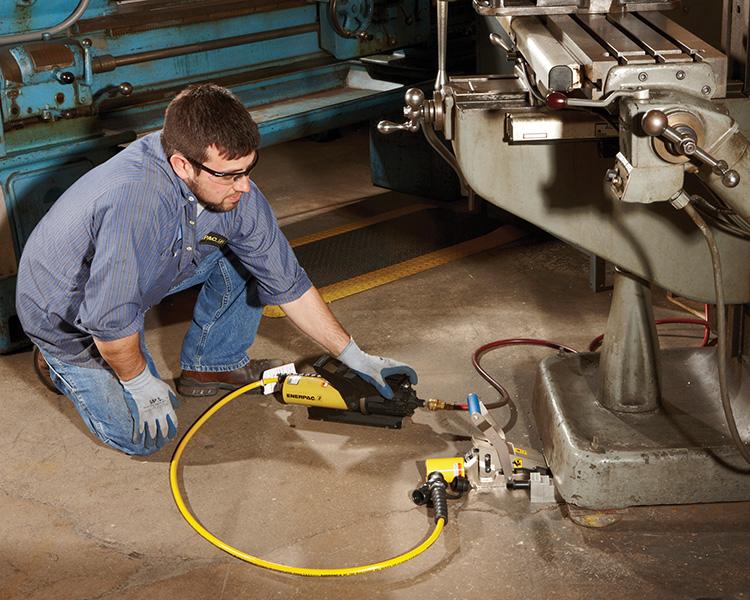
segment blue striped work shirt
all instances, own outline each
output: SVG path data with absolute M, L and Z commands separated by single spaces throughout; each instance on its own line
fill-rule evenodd
M 210 253 L 222 251 L 217 246 L 199 242 L 210 232 L 225 237 L 227 246 L 257 280 L 260 299 L 265 305 L 294 301 L 312 286 L 280 229 L 265 197 L 253 183 L 251 191 L 243 195 L 235 209 L 224 213 L 202 211 L 198 217 L 195 195 L 173 171 L 161 146 L 159 131 L 139 139 L 113 158 L 84 175 L 61 196 L 35 228 L 22 252 L 17 279 L 17 312 L 26 333 L 40 347 L 64 361 L 82 365 L 100 362 L 91 337 L 109 342 L 143 330 L 145 310 L 161 301 L 172 287 L 192 275 L 199 261 Z

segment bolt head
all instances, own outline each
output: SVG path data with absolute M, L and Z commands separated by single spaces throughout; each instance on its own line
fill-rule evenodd
M 684 140 L 681 145 L 681 151 L 686 155 L 694 155 L 697 146 L 693 140 Z
M 686 74 L 685 71 L 679 70 L 681 71 L 677 71 L 676 75 L 676 79 L 679 80 L 683 80 L 686 78 Z
M 710 86 L 706 85 L 705 85 L 701 90 L 703 94 L 704 95 L 708 96 L 709 95 L 712 93 L 712 89 Z
M 642 72 L 638 74 L 638 77 L 639 81 L 643 82 L 647 80 L 648 79 L 648 75 L 646 72 Z
M 59 82 L 66 85 L 71 84 L 76 80 L 74 74 L 68 71 L 63 71 L 65 72 L 60 72 L 56 73 L 56 77 Z

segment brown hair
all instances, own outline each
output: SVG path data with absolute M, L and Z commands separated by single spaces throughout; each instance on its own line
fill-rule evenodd
M 165 152 L 168 158 L 177 152 L 200 163 L 206 160 L 208 147 L 213 145 L 217 147 L 224 158 L 232 160 L 249 155 L 259 147 L 260 135 L 257 125 L 239 99 L 227 89 L 212 83 L 205 83 L 190 86 L 183 90 L 171 101 L 166 110 L 161 140 Z

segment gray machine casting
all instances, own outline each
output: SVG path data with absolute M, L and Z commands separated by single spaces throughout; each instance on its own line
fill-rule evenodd
M 515 72 L 506 75 L 451 77 L 445 72 L 445 56 L 441 54 L 433 99 L 409 91 L 404 124 L 381 123 L 383 134 L 396 130 L 441 132 L 455 152 L 444 157 L 460 173 L 465 186 L 492 203 L 617 266 L 613 300 L 601 353 L 557 356 L 542 362 L 532 406 L 557 490 L 565 501 L 587 508 L 614 508 L 635 505 L 750 500 L 750 465 L 740 455 L 750 455 L 750 395 L 742 334 L 743 305 L 750 303 L 750 155 L 743 127 L 750 124 L 746 81 L 734 81 L 732 74 L 747 72 L 747 53 L 738 56 L 736 38 L 748 29 L 747 15 L 736 16 L 733 3 L 710 3 L 714 10 L 723 10 L 725 52 L 720 51 L 658 11 L 674 8 L 678 2 L 613 0 L 528 1 L 474 0 L 475 10 L 486 18 L 492 47 L 515 61 Z M 651 304 L 652 283 L 694 301 L 730 306 L 731 330 L 723 331 L 724 313 L 719 320 L 719 348 L 660 349 Z M 598 150 L 602 141 L 620 143 L 615 157 L 603 157 Z M 438 36 L 445 35 L 445 0 L 438 0 Z M 686 192 L 702 183 L 701 198 Z

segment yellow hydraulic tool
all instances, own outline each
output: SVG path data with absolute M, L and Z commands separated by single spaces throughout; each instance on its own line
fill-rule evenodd
M 327 354 L 315 361 L 314 368 L 317 373 L 300 375 L 296 374 L 284 376 L 281 387 L 281 401 L 285 403 L 307 406 L 309 418 L 313 419 L 400 429 L 404 417 L 411 416 L 417 408 L 425 406 L 425 402 L 418 398 L 407 375 L 399 374 L 387 377 L 386 381 L 393 391 L 393 398 L 387 399 L 380 395 L 375 387 L 362 379 L 352 370 Z
M 447 458 L 433 458 L 425 460 L 425 469 L 427 473 L 440 472 L 448 483 L 453 482 L 456 477 L 465 477 L 465 462 L 463 457 L 451 457 Z
M 328 381 L 320 376 L 312 374 L 303 374 L 301 375 L 288 375 L 283 379 L 281 393 L 283 402 L 287 404 L 294 404 L 312 407 L 318 407 L 339 410 L 348 410 L 347 404 L 337 389 L 332 386 Z

